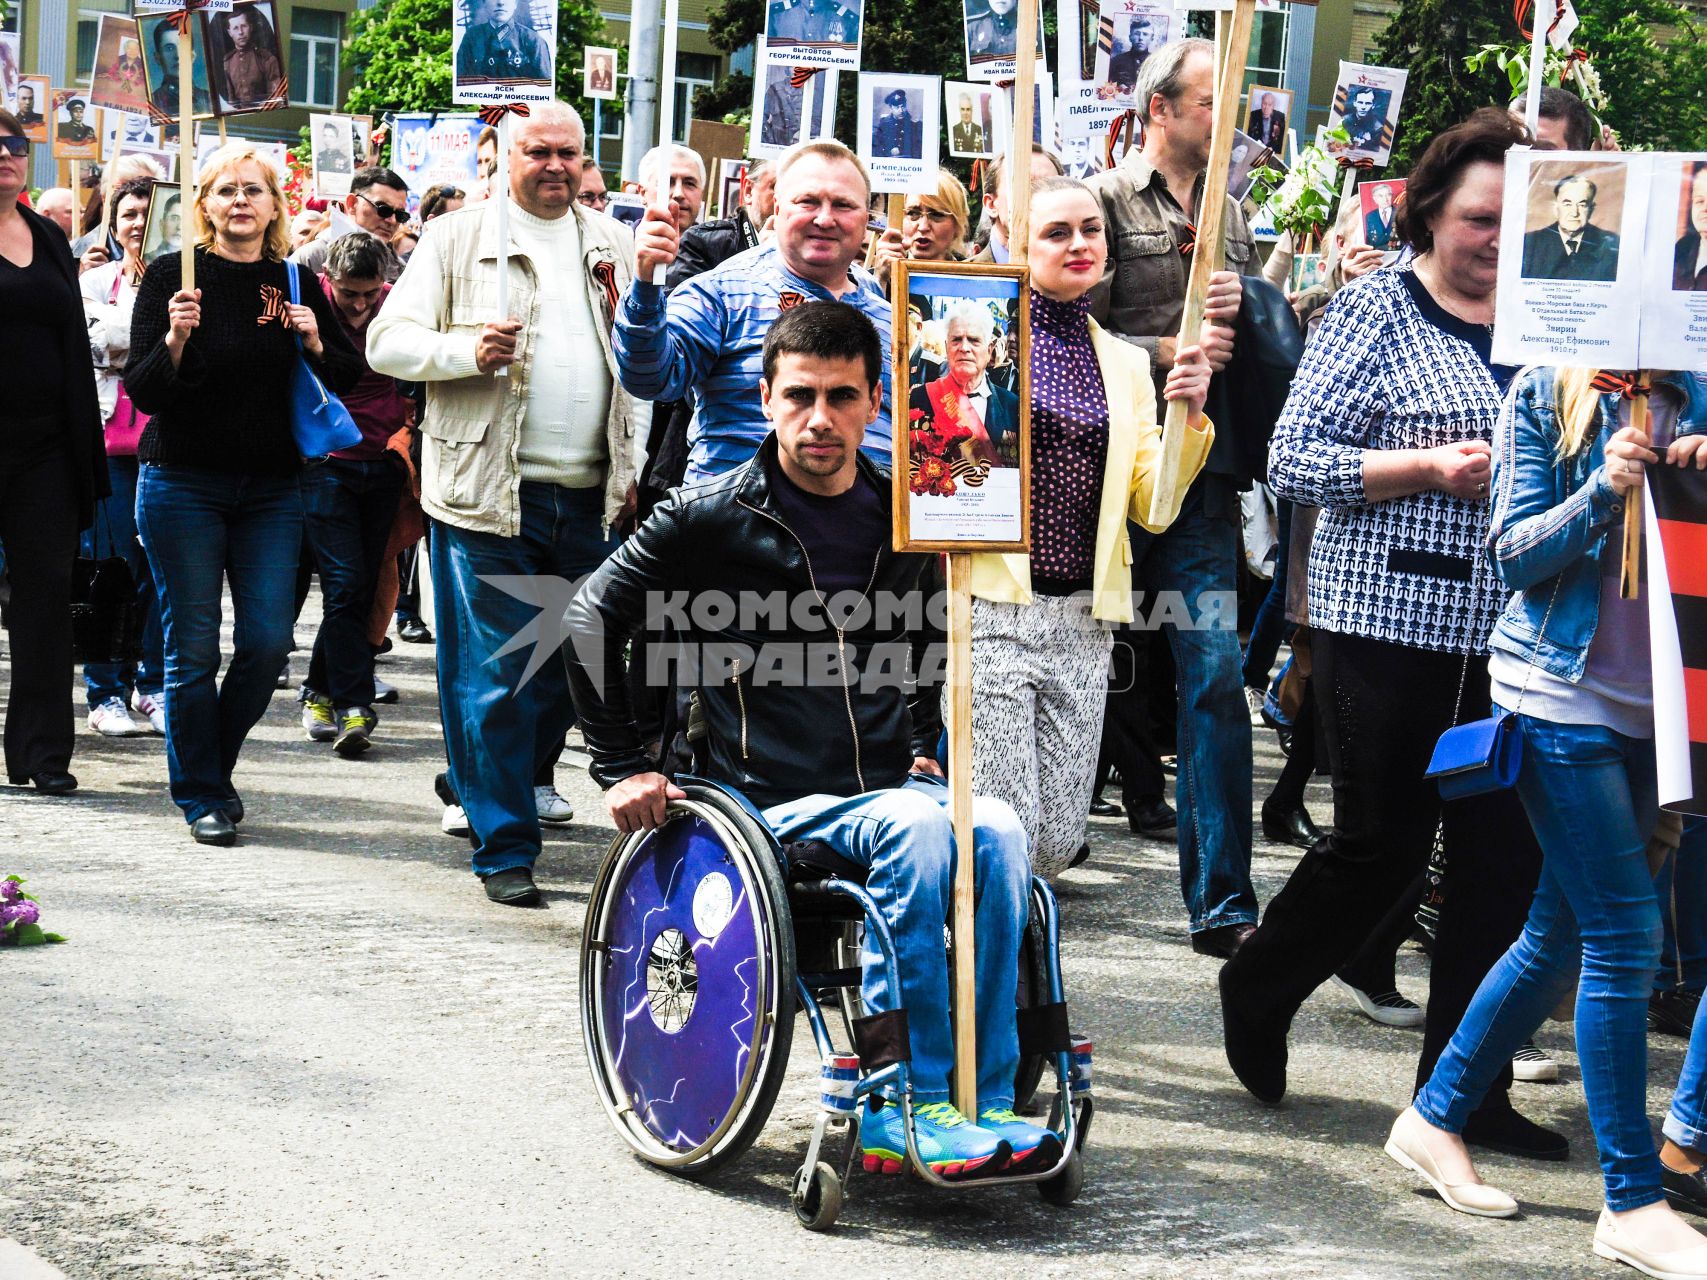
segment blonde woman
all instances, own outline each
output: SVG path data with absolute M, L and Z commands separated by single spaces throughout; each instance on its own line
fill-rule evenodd
M 920 262 L 960 261 L 966 259 L 965 242 L 970 228 L 968 194 L 954 173 L 940 169 L 935 192 L 907 195 L 900 227 L 887 230 L 877 241 L 872 267 L 887 288 L 893 262 L 902 259 Z
M 353 386 L 363 367 L 312 275 L 299 281 L 300 304 L 290 302 L 288 213 L 276 172 L 249 143 L 233 142 L 209 156 L 195 183 L 186 239 L 195 255 L 196 290 L 180 290 L 180 254 L 166 253 L 149 265 L 135 301 L 126 387 L 137 409 L 151 416 L 138 447 L 137 524 L 156 577 L 164 634 L 167 747 L 171 792 L 200 844 L 231 845 L 244 810 L 231 777 L 247 733 L 265 711 L 291 645 L 294 586 L 303 522 L 299 457 L 290 423 L 290 379 L 300 351 L 334 394 Z M 236 647 L 222 684 L 218 683 L 222 589 L 228 583 L 234 603 Z
M 1425 1178 L 1454 1210 L 1484 1216 L 1511 1216 L 1519 1208 L 1511 1196 L 1481 1183 L 1460 1135 L 1466 1119 L 1514 1051 L 1576 982 L 1575 1024 L 1583 1084 L 1604 1175 L 1604 1207 L 1594 1235 L 1594 1252 L 1659 1277 L 1707 1276 L 1707 1241 L 1664 1202 L 1661 1165 L 1647 1117 L 1646 1008 L 1660 953 L 1661 915 L 1644 854 L 1657 814 L 1647 602 L 1622 600 L 1619 581 L 1622 511 L 1651 465 L 1707 466 L 1707 380 L 1697 374 L 1658 375 L 1650 399 L 1650 433 L 1629 426 L 1629 399 L 1594 388 L 1596 371 L 1535 369 L 1521 375 L 1496 432 L 1489 548 L 1501 581 L 1516 592 L 1493 629 L 1490 675 L 1496 714 L 1515 712 L 1524 743 L 1517 790 L 1543 850 L 1542 876 L 1523 932 L 1485 979 L 1425 1085 L 1394 1126 L 1386 1151 Z

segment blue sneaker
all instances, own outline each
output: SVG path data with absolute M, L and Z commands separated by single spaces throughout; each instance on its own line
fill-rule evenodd
M 988 1107 L 979 1112 L 978 1127 L 1003 1139 L 1011 1148 L 1012 1156 L 1006 1171 L 1011 1173 L 1030 1172 L 1051 1168 L 1059 1161 L 1062 1151 L 1061 1139 L 1051 1130 L 1025 1122 L 1010 1108 Z
M 996 1134 L 972 1124 L 949 1102 L 935 1102 L 914 1106 L 915 1134 L 920 1158 L 937 1176 L 961 1177 L 977 1173 L 995 1173 L 1005 1166 L 1010 1153 L 1009 1144 Z M 868 1110 L 862 1119 L 861 1136 L 864 1170 L 874 1173 L 899 1174 L 907 1163 L 907 1146 L 901 1105 L 886 1103 L 874 1112 Z

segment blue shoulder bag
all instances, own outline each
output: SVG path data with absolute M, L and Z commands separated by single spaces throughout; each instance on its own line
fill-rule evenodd
M 310 366 L 302 347 L 300 336 L 292 332 L 298 355 L 291 379 L 290 404 L 292 432 L 298 452 L 305 458 L 317 458 L 352 447 L 361 441 L 362 433 L 343 403 L 328 391 Z M 290 299 L 293 304 L 300 304 L 298 267 L 294 262 L 286 261 Z

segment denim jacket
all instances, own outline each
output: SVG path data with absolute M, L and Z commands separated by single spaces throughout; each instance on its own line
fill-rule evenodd
M 1573 683 L 1580 681 L 1598 621 L 1601 592 L 1601 556 L 1619 540 L 1607 536 L 1620 527 L 1625 504 L 1611 483 L 1605 460 L 1605 444 L 1619 428 L 1619 397 L 1612 393 L 1601 396 L 1595 426 L 1586 446 L 1562 462 L 1557 457 L 1558 434 L 1553 368 L 1528 368 L 1514 381 L 1494 436 L 1493 507 L 1487 544 L 1497 575 L 1515 592 L 1496 624 L 1489 645 Z M 1707 376 L 1669 372 L 1658 379 L 1682 397 L 1675 436 L 1707 432 Z

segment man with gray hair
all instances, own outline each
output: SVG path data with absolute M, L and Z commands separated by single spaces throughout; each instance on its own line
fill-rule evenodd
M 561 654 L 540 635 L 536 644 L 516 643 L 545 613 L 557 615 L 567 600 L 505 590 L 499 582 L 574 583 L 598 566 L 615 545 L 611 529 L 623 515 L 633 480 L 631 400 L 617 384 L 610 323 L 634 261 L 630 233 L 619 222 L 578 204 L 585 136 L 581 121 L 567 105 L 553 100 L 510 122 L 507 315 L 496 314 L 498 204 L 488 200 L 432 220 L 367 340 L 369 362 L 381 373 L 428 384 L 422 455 L 422 506 L 435 522 L 430 561 L 439 614 L 439 688 L 451 783 L 474 840 L 473 868 L 493 901 L 520 906 L 539 901 L 531 869 L 542 847 L 534 784 L 537 765 L 557 753 L 574 718 Z
M 1524 278 L 1607 282 L 1616 280 L 1621 237 L 1592 223 L 1599 189 L 1591 179 L 1574 173 L 1556 182 L 1553 189 L 1553 223 L 1524 235 L 1521 274 Z
M 1204 468 L 1184 498 L 1180 515 L 1162 535 L 1133 530 L 1133 589 L 1183 604 L 1191 615 L 1188 625 L 1176 624 L 1177 609 L 1161 611 L 1177 669 L 1180 743 L 1176 835 L 1193 949 L 1203 954 L 1228 957 L 1254 928 L 1258 909 L 1250 877 L 1252 833 L 1252 748 L 1235 611 L 1222 606 L 1236 598 L 1240 537 L 1239 481 L 1233 445 L 1237 433 L 1223 424 Z M 1202 204 L 1214 114 L 1215 55 L 1212 41 L 1186 38 L 1152 52 L 1139 73 L 1134 97 L 1145 126 L 1142 146 L 1089 182 L 1103 206 L 1109 255 L 1102 280 L 1092 295 L 1093 313 L 1107 329 L 1151 354 L 1159 402 L 1162 378 L 1173 364 Z M 1258 271 L 1254 241 L 1237 201 L 1224 204 L 1223 227 L 1228 269 L 1212 273 L 1199 344 L 1217 373 L 1232 357 L 1234 329 L 1243 294 L 1239 275 Z M 1157 824 L 1145 834 L 1166 832 Z
M 703 160 L 697 152 L 685 146 L 654 147 L 644 154 L 637 168 L 637 181 L 642 198 L 650 205 L 662 205 L 667 198 L 679 233 L 698 222 L 705 198 L 706 176 Z M 664 191 L 658 174 L 668 152 L 668 192 Z
M 995 352 L 995 321 L 988 304 L 964 298 L 950 305 L 944 317 L 944 358 L 941 377 L 920 383 L 911 388 L 909 410 L 921 410 L 930 421 L 971 434 L 963 449 L 968 461 L 984 461 L 993 466 L 1018 466 L 1018 397 L 987 377 Z

